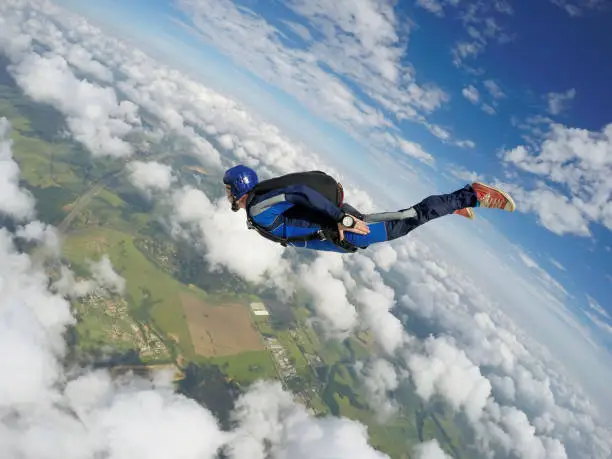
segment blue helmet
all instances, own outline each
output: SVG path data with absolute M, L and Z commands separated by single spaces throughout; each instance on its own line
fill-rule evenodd
M 247 193 L 258 184 L 258 177 L 255 171 L 248 167 L 243 165 L 237 165 L 227 170 L 224 175 L 223 179 L 223 183 L 230 186 L 232 194 L 236 200 L 238 199 Z

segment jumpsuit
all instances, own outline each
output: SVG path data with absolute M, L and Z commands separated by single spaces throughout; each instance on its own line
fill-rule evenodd
M 432 220 L 452 213 L 456 210 L 467 207 L 478 207 L 477 195 L 470 185 L 447 194 L 431 195 L 411 207 L 393 212 L 363 214 L 347 203 L 338 206 L 313 189 L 303 185 L 294 185 L 275 190 L 255 198 L 247 209 L 248 214 L 258 225 L 274 236 L 284 238 L 308 235 L 317 232 L 323 228 L 336 228 L 343 211 L 362 220 L 369 226 L 370 234 L 362 235 L 344 230 L 344 239 L 357 248 L 365 249 L 370 245 L 403 237 L 418 227 Z M 299 248 L 346 253 L 350 252 L 329 239 L 321 240 L 316 239 L 307 241 L 289 241 L 288 245 Z

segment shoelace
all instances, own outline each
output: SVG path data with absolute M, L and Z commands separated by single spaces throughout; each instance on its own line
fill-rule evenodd
M 503 208 L 505 204 L 505 200 L 501 198 L 497 197 L 493 197 L 490 193 L 486 193 L 480 200 L 483 207 L 494 208 Z

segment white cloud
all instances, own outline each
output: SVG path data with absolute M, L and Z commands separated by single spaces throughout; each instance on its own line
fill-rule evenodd
M 493 393 L 498 400 L 505 404 L 511 404 L 515 401 L 516 397 L 516 393 L 515 382 L 511 377 L 507 376 L 500 376 L 494 374 L 488 378 L 492 385 L 493 389 Z
M 137 113 L 137 107 L 130 101 L 118 101 L 115 91 L 110 88 L 104 88 L 75 77 L 64 58 L 58 55 L 42 56 L 35 54 L 27 54 L 15 62 L 10 68 L 14 77 L 27 94 L 37 101 L 51 104 L 67 116 L 67 123 L 74 138 L 82 143 L 95 155 L 127 156 L 132 154 L 132 147 L 124 138 L 134 130 L 140 123 Z
M 480 98 L 480 95 L 478 89 L 472 85 L 470 85 L 464 88 L 463 87 L 462 93 L 465 98 L 473 104 L 477 104 Z
M 362 385 L 366 393 L 366 401 L 369 407 L 377 414 L 379 422 L 384 422 L 389 420 L 392 416 L 398 412 L 399 406 L 396 402 L 389 398 L 388 392 L 395 390 L 399 385 L 399 379 L 395 367 L 390 363 L 383 359 L 378 358 L 364 364 L 361 362 L 356 362 L 356 368 Z
M 595 132 L 553 124 L 538 149 L 521 145 L 511 150 L 503 152 L 502 157 L 506 163 L 514 166 L 520 170 L 544 179 L 559 186 L 554 189 L 540 181 L 536 188 L 528 191 L 513 185 L 509 186 L 511 192 L 515 192 L 518 211 L 533 212 L 537 214 L 542 225 L 558 234 L 570 233 L 582 236 L 590 236 L 589 223 L 599 223 L 612 230 L 612 149 L 612 124 L 603 128 L 601 132 Z
M 193 401 L 172 393 L 168 385 L 157 390 L 145 387 L 113 387 L 104 373 L 88 375 L 70 383 L 67 389 L 73 406 L 69 406 L 77 411 L 83 426 L 79 428 L 73 427 L 75 431 L 86 431 L 80 434 L 87 444 L 80 453 L 84 455 L 100 449 L 115 457 L 128 457 L 141 454 L 154 458 L 161 458 L 170 455 L 179 455 L 186 458 L 212 458 L 227 436 L 218 427 L 217 422 L 212 414 L 199 406 Z M 97 398 L 93 397 L 89 392 L 91 384 L 104 391 Z M 79 403 L 84 399 L 88 402 L 85 408 Z M 95 381 L 97 375 L 103 381 Z M 100 388 L 101 383 L 108 386 Z
M 552 258 L 549 259 L 549 260 L 551 264 L 561 271 L 567 271 L 567 270 L 561 263 L 556 260 Z
M 318 158 L 301 145 L 286 138 L 278 128 L 255 116 L 234 100 L 215 92 L 183 74 L 152 59 L 140 51 L 104 34 L 81 18 L 45 2 L 31 4 L 52 20 L 23 21 L 19 8 L 3 8 L 3 20 L 8 21 L 8 26 L 1 31 L 7 35 L 4 50 L 16 43 L 25 43 L 12 55 L 15 62 L 28 58 L 33 61 L 56 62 L 59 66 L 65 83 L 78 81 L 75 87 L 85 88 L 101 100 L 92 97 L 91 103 L 103 102 L 101 107 L 108 110 L 106 97 L 112 100 L 119 94 L 128 99 L 121 102 L 122 106 L 132 107 L 135 113 L 147 112 L 161 122 L 161 127 L 146 128 L 138 124 L 139 118 L 127 118 L 138 126 L 128 139 L 131 144 L 144 144 L 149 148 L 165 140 L 164 155 L 175 151 L 193 155 L 214 172 L 221 169 L 221 155 L 210 141 L 216 141 L 243 162 L 258 169 L 262 176 L 308 168 L 323 168 L 339 177 L 343 175 L 323 166 Z M 91 54 L 91 58 L 103 63 L 113 72 L 115 88 L 100 86 L 78 79 L 63 60 L 75 40 Z M 57 99 L 58 106 L 67 110 L 74 106 L 81 106 L 85 99 L 65 100 L 64 94 L 52 92 L 48 97 Z M 38 55 L 31 44 L 33 40 L 43 43 L 55 52 Z M 176 141 L 175 134 L 182 140 Z M 70 120 L 70 112 L 65 113 Z M 266 164 L 261 163 L 265 156 Z M 25 91 L 30 87 L 22 86 Z
M 213 267 L 220 265 L 225 266 L 250 282 L 264 282 L 266 275 L 278 273 L 282 275 L 286 269 L 281 258 L 285 249 L 261 237 L 254 231 L 247 231 L 244 216 L 238 213 L 231 212 L 228 201 L 222 198 L 213 203 L 202 191 L 186 187 L 175 191 L 172 196 L 173 216 L 176 223 L 191 227 L 196 231 L 197 239 L 202 241 L 205 245 L 206 250 L 204 256 Z
M 424 122 L 426 116 L 448 101 L 449 97 L 442 89 L 431 83 L 418 84 L 413 68 L 405 64 L 405 38 L 400 34 L 408 30 L 399 23 L 391 4 L 368 0 L 335 2 L 332 8 L 324 1 L 291 0 L 286 5 L 321 34 L 319 40 L 308 42 L 307 47 L 292 47 L 280 41 L 281 32 L 261 15 L 245 7 L 239 8 L 228 0 L 205 4 L 192 0 L 180 0 L 180 8 L 191 17 L 192 23 L 182 25 L 205 41 L 210 43 L 259 76 L 295 97 L 310 110 L 339 125 L 360 141 L 383 150 L 386 146 L 375 143 L 376 135 L 395 127 L 393 121 L 383 114 L 377 103 L 398 120 L 408 119 Z M 363 98 L 346 83 L 345 78 L 357 85 L 369 99 Z
M 567 109 L 568 102 L 574 99 L 576 95 L 576 91 L 573 87 L 567 91 L 563 93 L 554 93 L 552 92 L 546 95 L 548 106 L 548 112 L 552 115 L 558 115 Z
M 384 271 L 388 271 L 393 265 L 397 259 L 397 252 L 389 245 L 379 245 L 372 248 L 372 257 L 378 266 Z
M 524 253 L 523 252 L 519 252 L 519 256 L 526 266 L 532 268 L 539 268 L 539 265 L 531 258 Z
M 602 316 L 611 320 L 612 320 L 612 316 L 593 298 L 589 295 L 587 295 L 588 305 L 590 308 L 598 314 Z
M 565 288 L 552 276 L 545 270 L 534 260 L 527 255 L 522 250 L 518 249 L 517 253 L 522 262 L 528 267 L 532 269 L 537 274 L 538 278 L 543 284 L 546 288 L 552 291 L 556 294 L 562 297 L 568 296 L 569 294 Z
M 470 171 L 461 166 L 453 166 L 449 168 L 450 174 L 455 177 L 461 180 L 466 182 L 471 183 L 475 181 L 482 181 L 484 177 L 480 174 L 474 171 Z
M 449 140 L 451 137 L 451 133 L 447 130 L 443 128 L 440 126 L 432 124 L 429 124 L 426 126 L 431 133 L 435 136 L 439 138 L 440 140 L 445 141 Z
M 494 99 L 501 99 L 506 97 L 505 93 L 503 92 L 497 83 L 493 80 L 484 80 L 483 84 L 489 92 Z
M 368 444 L 366 427 L 360 423 L 343 418 L 326 417 L 322 418 L 314 418 L 308 415 L 304 407 L 294 403 L 290 395 L 282 390 L 280 383 L 271 383 L 257 382 L 236 404 L 233 418 L 239 422 L 239 427 L 233 432 L 229 445 L 229 456 L 233 459 L 240 459 L 244 458 L 261 459 L 268 457 L 264 442 L 268 443 L 272 457 L 277 458 L 314 459 L 323 459 L 333 457 L 349 457 L 357 459 L 388 459 L 388 456 L 374 449 Z
M 474 59 L 479 55 L 484 52 L 491 41 L 495 41 L 500 44 L 507 43 L 513 39 L 513 35 L 505 31 L 505 30 L 496 17 L 500 15 L 504 16 L 513 14 L 513 10 L 510 4 L 504 0 L 496 0 L 492 2 L 464 2 L 454 1 L 448 2 L 460 8 L 460 16 L 466 35 L 457 40 L 451 51 L 454 65 L 474 75 L 482 75 L 485 71 L 480 68 L 474 68 L 466 64 L 467 60 Z
M 593 298 L 589 295 L 587 295 L 587 304 L 589 309 L 584 309 L 583 312 L 594 325 L 600 330 L 604 332 L 612 334 L 612 315 L 605 309 Z
M 550 0 L 553 4 L 558 6 L 566 11 L 567 14 L 573 17 L 579 16 L 582 14 L 582 10 L 568 0 Z
M 28 241 L 36 241 L 39 245 L 39 250 L 43 255 L 58 258 L 61 251 L 61 243 L 59 233 L 55 227 L 35 220 L 17 228 L 15 235 Z
M 482 107 L 481 107 L 484 112 L 490 115 L 492 115 L 496 114 L 496 112 L 495 108 L 488 104 L 483 104 Z
M 416 0 L 416 4 L 421 7 L 436 15 L 441 16 L 444 14 L 443 5 L 439 0 Z
M 209 128 L 203 115 L 214 116 L 214 110 L 202 111 L 202 105 L 225 102 L 220 109 L 225 109 L 232 103 L 227 99 L 210 100 L 204 97 L 192 98 L 180 113 L 175 108 L 185 104 L 185 91 L 192 91 L 195 83 L 164 67 L 159 66 L 142 53 L 127 47 L 116 40 L 105 36 L 82 19 L 46 2 L 28 4 L 53 20 L 23 20 L 20 8 L 9 8 L 4 4 L 0 6 L 7 24 L 4 40 L 0 40 L 0 45 L 13 62 L 9 69 L 22 89 L 34 100 L 52 105 L 66 116 L 70 133 L 94 155 L 127 156 L 132 155 L 135 144 L 147 145 L 148 140 L 159 143 L 159 130 L 148 131 L 141 123 L 139 107 L 157 116 L 189 143 L 180 147 L 183 153 L 192 154 L 208 166 L 220 166 L 219 155 L 206 139 L 197 134 L 194 127 Z M 69 63 L 80 69 L 74 62 L 74 42 L 78 38 L 80 48 L 86 49 L 93 62 L 103 62 L 114 70 L 112 81 L 117 87 L 103 86 L 110 81 L 103 76 L 97 84 L 78 78 Z M 34 43 L 42 43 L 50 49 L 44 53 Z M 118 94 L 122 94 L 131 100 L 120 99 Z M 82 68 L 84 56 L 78 62 Z M 14 47 L 15 40 L 22 45 Z M 15 6 L 26 5 L 17 2 Z
M 343 71 L 362 83 L 370 84 L 362 78 L 380 75 L 391 83 L 398 81 L 401 66 L 399 59 L 403 53 L 400 46 L 395 15 L 391 5 L 383 3 L 368 1 L 353 2 L 341 1 L 333 8 L 319 0 L 308 1 L 300 0 L 291 0 L 287 5 L 319 28 L 325 36 L 325 45 L 326 49 L 317 54 L 323 60 L 327 60 L 334 51 L 338 51 L 341 44 L 347 46 L 348 55 L 355 56 L 343 62 L 352 64 L 352 68 Z M 342 40 L 330 30 L 331 25 L 337 27 L 339 32 L 343 35 Z
M 32 270 L 32 265 L 28 256 L 16 253 L 10 234 L 5 229 L 0 229 L 0 252 L 2 260 L 0 264 L 0 344 L 3 349 L 11 349 L 13 352 L 3 352 L 0 356 L 0 391 L 3 395 L 0 399 L 0 406 L 4 409 L 24 409 L 28 413 L 28 406 L 32 404 L 42 407 L 52 404 L 55 398 L 53 388 L 61 372 L 56 357 L 62 355 L 65 345 L 60 335 L 68 324 L 73 323 L 68 304 L 61 299 L 50 294 L 46 289 L 47 277 L 41 272 Z M 6 430 L 8 420 L 2 420 L 0 424 L 0 450 L 14 443 L 14 439 L 10 441 L 10 431 Z M 4 457 L 10 450 L 5 449 Z
M 467 58 L 474 58 L 480 54 L 484 49 L 484 45 L 478 42 L 471 41 L 461 41 L 456 44 L 452 50 L 453 59 L 453 63 L 458 67 L 463 66 L 463 61 Z
M 445 338 L 427 338 L 424 343 L 424 355 L 408 352 L 405 358 L 415 384 L 417 394 L 427 401 L 435 394 L 439 394 L 456 410 L 463 408 L 469 420 L 475 422 L 480 418 L 485 407 L 491 391 L 491 384 L 481 373 L 478 367 L 468 359 L 464 352 L 458 349 Z
M 148 193 L 153 190 L 168 191 L 172 185 L 176 181 L 176 177 L 172 173 L 172 167 L 153 161 L 149 162 L 133 161 L 126 165 L 129 175 L 130 181 L 138 188 Z
M 114 293 L 120 295 L 124 295 L 126 283 L 125 279 L 114 270 L 108 255 L 104 255 L 97 261 L 87 260 L 89 268 L 92 278 L 77 280 L 73 272 L 65 266 L 61 266 L 61 278 L 52 284 L 52 289 L 62 295 L 77 298 L 86 296 L 97 291 L 103 295 L 105 291 Z
M 392 355 L 408 340 L 400 320 L 389 311 L 396 305 L 394 290 L 386 285 L 381 275 L 376 269 L 376 263 L 368 257 L 356 256 L 352 266 L 356 272 L 359 286 L 353 289 L 354 301 L 360 305 L 360 314 L 363 321 L 373 332 L 376 341 L 386 354 Z
M 394 104 L 392 109 L 400 119 L 404 116 L 402 105 L 410 105 L 426 113 L 434 110 L 447 100 L 447 96 L 442 90 L 431 84 L 419 86 L 415 83 L 414 69 L 404 66 L 401 61 L 405 54 L 399 34 L 400 28 L 394 10 L 390 4 L 367 0 L 357 2 L 343 1 L 330 8 L 327 2 L 320 0 L 310 1 L 294 0 L 289 3 L 294 10 L 302 15 L 321 30 L 325 36 L 320 48 L 315 47 L 314 53 L 318 59 L 330 66 L 336 71 L 344 74 L 365 88 L 371 97 L 389 108 L 389 103 Z M 341 35 L 334 32 L 333 27 L 341 30 Z
M 584 312 L 593 323 L 601 330 L 607 333 L 608 333 L 612 334 L 612 324 L 606 322 L 600 318 L 593 314 L 588 311 L 584 311 Z
M 505 183 L 501 184 L 507 192 L 511 193 L 519 212 L 531 212 L 536 214 L 538 218 L 538 222 L 544 227 L 557 235 L 573 234 L 580 236 L 589 236 L 591 233 L 588 226 L 588 221 L 582 212 L 581 209 L 574 205 L 569 198 L 548 187 L 544 186 L 531 190 L 525 190 L 518 186 L 512 184 Z
M 65 266 L 61 266 L 60 273 L 60 278 L 53 283 L 52 287 L 53 291 L 59 293 L 60 295 L 72 298 L 79 298 L 84 297 L 94 292 L 98 288 L 98 284 L 92 279 L 85 279 L 77 280 L 74 273 L 70 269 Z
M 381 293 L 373 290 L 362 288 L 358 288 L 356 294 L 356 302 L 361 305 L 360 313 L 362 320 L 367 327 L 372 330 L 376 341 L 386 354 L 392 354 L 402 345 L 405 340 L 405 334 L 401 323 L 397 317 L 390 313 L 391 306 L 394 306 L 394 301 Z
M 416 5 L 442 18 L 445 14 L 444 7 L 456 7 L 460 6 L 460 0 L 416 0 Z
M 13 143 L 10 136 L 11 130 L 10 122 L 3 116 L 0 120 L 0 195 L 2 198 L 0 201 L 0 212 L 8 215 L 21 221 L 33 217 L 35 212 L 35 202 L 31 193 L 27 190 L 20 188 L 19 184 L 20 176 L 19 166 L 13 158 L 12 147 Z
M 495 0 L 494 3 L 494 8 L 499 12 L 504 14 L 513 15 L 514 13 L 514 9 L 513 11 L 512 5 L 505 0 Z
M 125 279 L 116 273 L 108 256 L 109 255 L 104 255 L 96 262 L 90 262 L 90 269 L 94 279 L 100 286 L 114 293 L 121 295 L 125 292 L 125 287 L 126 283 Z
M 444 452 L 437 441 L 438 440 L 433 439 L 419 444 L 414 447 L 414 451 L 416 455 L 416 459 L 450 459 L 451 457 Z
M 312 263 L 308 265 L 304 264 L 300 268 L 301 283 L 314 299 L 317 316 L 321 319 L 329 332 L 333 335 L 339 337 L 347 337 L 357 324 L 358 315 L 354 306 L 349 302 L 347 289 L 342 277 L 344 268 L 342 259 L 333 255 L 323 253 Z
M 540 458 L 567 459 L 568 455 L 563 445 L 559 440 L 537 435 L 534 428 L 529 422 L 525 414 L 513 407 L 502 406 L 495 407 L 491 406 L 490 412 L 491 418 L 498 422 L 494 424 L 490 421 L 485 422 L 479 427 L 480 433 L 495 439 L 505 454 L 511 454 L 523 458 Z
M 476 143 L 474 141 L 470 140 L 459 140 L 461 141 L 457 141 L 455 144 L 461 148 L 463 148 L 472 149 L 476 147 Z
M 475 144 L 472 140 L 466 140 L 460 141 L 454 140 L 452 134 L 446 129 L 438 125 L 427 123 L 425 123 L 425 127 L 429 130 L 430 133 L 442 141 L 443 143 L 456 145 L 462 148 L 474 148 Z
M 306 41 L 314 40 L 312 36 L 309 29 L 305 26 L 299 23 L 290 21 L 283 21 L 292 31 Z
M 100 81 L 108 83 L 112 83 L 114 78 L 111 70 L 92 57 L 92 54 L 80 45 L 78 44 L 72 44 L 69 48 L 65 55 L 66 61 L 79 70 L 91 76 Z
M 577 17 L 581 16 L 589 10 L 596 10 L 602 8 L 606 6 L 605 0 L 550 0 L 553 4 L 565 10 L 568 15 L 572 17 Z
M 312 63 L 314 56 L 300 49 L 286 48 L 276 38 L 277 30 L 262 18 L 254 14 L 247 14 L 237 8 L 229 1 L 214 2 L 206 5 L 193 1 L 182 1 L 179 6 L 189 14 L 202 37 L 233 57 L 247 64 L 250 69 L 256 72 L 263 78 L 277 84 L 283 89 L 297 96 L 301 101 L 309 106 L 316 101 L 329 120 L 337 117 L 342 124 L 358 123 L 364 126 L 379 126 L 385 123 L 384 119 L 372 112 L 362 112 L 359 107 L 359 102 L 349 89 L 338 80 Z
M 434 163 L 434 157 L 430 154 L 424 151 L 421 145 L 417 143 L 398 138 L 399 147 L 401 151 L 407 155 L 412 157 L 422 162 L 430 165 Z
M 539 144 L 544 141 L 553 122 L 552 118 L 540 115 L 528 116 L 525 120 L 520 121 L 515 117 L 511 117 L 511 123 L 523 131 L 522 137 L 527 144 L 533 148 L 539 148 Z
M 439 329 L 440 336 L 428 340 L 430 344 L 422 349 L 412 343 L 406 352 L 408 368 L 420 394 L 425 398 L 437 393 L 457 409 L 471 412 L 473 426 L 482 436 L 481 450 L 491 453 L 500 449 L 508 453 L 520 438 L 534 437 L 531 448 L 519 452 L 519 457 L 525 457 L 542 448 L 552 451 L 561 444 L 570 457 L 579 452 L 604 459 L 612 450 L 612 445 L 605 439 L 609 434 L 602 430 L 592 430 L 592 424 L 597 417 L 593 405 L 583 399 L 576 404 L 579 389 L 544 347 L 529 337 L 504 312 L 519 308 L 519 301 L 525 301 L 525 307 L 516 312 L 519 317 L 538 303 L 538 308 L 548 308 L 554 297 L 540 293 L 529 283 L 520 283 L 514 271 L 501 268 L 498 282 L 494 273 L 504 261 L 497 258 L 486 262 L 480 258 L 472 264 L 461 258 L 448 262 L 442 254 L 449 253 L 437 236 L 416 241 L 414 237 L 395 248 L 399 256 L 393 270 L 406 280 L 405 293 L 400 302 L 411 314 L 416 314 Z M 509 424 L 504 418 L 514 412 L 499 410 L 509 402 L 518 413 L 527 417 L 528 423 Z M 465 265 L 466 273 L 486 263 L 489 274 L 480 273 L 478 286 L 463 270 Z M 524 291 L 524 298 L 505 299 L 504 289 Z M 452 387 L 447 371 L 453 371 L 462 383 L 459 389 Z M 546 418 L 554 424 L 546 429 L 533 431 L 534 426 L 546 426 Z M 554 320 L 547 319 L 547 327 L 558 330 Z M 577 358 L 584 359 L 588 350 L 580 348 Z M 474 255 L 475 247 L 469 245 L 465 251 Z M 550 351 L 558 351 L 558 345 L 550 342 Z M 484 288 L 496 291 L 497 295 L 485 294 Z M 573 434 L 576 430 L 586 437 L 579 439 Z M 488 397 L 485 389 L 490 382 L 492 390 Z M 563 358 L 569 358 L 569 354 L 562 352 Z M 524 317 L 528 322 L 536 318 Z M 569 335 L 564 331 L 562 340 Z

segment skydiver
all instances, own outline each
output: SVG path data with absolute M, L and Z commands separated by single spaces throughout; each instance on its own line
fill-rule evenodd
M 328 175 L 319 171 L 289 174 L 260 182 L 255 171 L 243 165 L 238 165 L 228 169 L 223 176 L 227 198 L 231 204 L 233 211 L 246 210 L 248 227 L 257 230 L 260 235 L 281 245 L 344 253 L 352 253 L 376 243 L 393 240 L 406 235 L 423 224 L 445 215 L 456 214 L 470 219 L 474 218 L 473 207 L 497 209 L 513 212 L 516 207 L 512 198 L 502 190 L 480 182 L 474 182 L 448 194 L 432 195 L 411 207 L 393 212 L 363 214 L 349 204 L 344 202 L 344 193 L 341 185 Z

